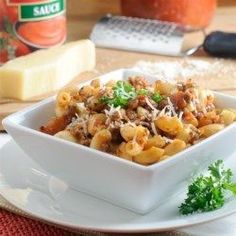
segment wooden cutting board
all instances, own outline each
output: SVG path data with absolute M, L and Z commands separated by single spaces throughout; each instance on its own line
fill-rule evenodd
M 140 60 L 144 61 L 161 62 L 178 62 L 183 63 L 191 61 L 209 62 L 212 66 L 214 63 L 215 67 L 209 66 L 209 71 L 205 71 L 202 75 L 201 71 L 196 75 L 191 77 L 197 81 L 201 86 L 226 93 L 236 95 L 236 61 L 234 60 L 216 59 L 208 57 L 203 53 L 198 53 L 200 54 L 195 56 L 187 58 L 181 58 L 163 57 L 155 55 L 146 54 L 104 49 L 97 49 L 97 65 L 95 71 L 83 73 L 74 79 L 69 85 L 75 85 L 82 81 L 90 79 L 106 72 L 121 68 L 128 68 L 133 66 Z M 0 121 L 8 115 L 20 110 L 37 102 L 56 93 L 56 92 L 49 94 L 45 94 L 44 96 L 35 98 L 31 101 L 24 102 L 7 99 L 0 99 Z M 4 130 L 1 125 L 0 130 Z

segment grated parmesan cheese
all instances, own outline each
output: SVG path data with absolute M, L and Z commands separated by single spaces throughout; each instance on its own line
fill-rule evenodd
M 79 112 L 84 113 L 85 113 L 86 110 L 87 112 L 87 108 L 85 106 L 84 102 L 80 102 L 82 103 L 76 103 L 76 106 Z
M 126 125 L 127 124 L 133 127 L 136 127 L 136 124 L 135 123 L 130 121 L 129 119 L 128 122 L 125 124 L 123 124 L 123 126 Z
M 152 113 L 152 121 L 154 121 L 157 117 L 160 111 L 158 110 L 154 110 Z
M 173 140 L 168 138 L 165 136 L 163 136 L 163 140 L 164 139 L 166 143 L 172 143 L 173 141 Z
M 182 120 L 182 119 L 184 112 L 182 111 L 181 110 L 178 117 L 180 120 L 181 122 Z
M 77 125 L 81 125 L 84 131 L 84 133 L 85 133 L 89 132 L 87 130 L 87 124 L 89 117 L 89 115 L 87 115 L 84 117 L 79 116 L 76 112 L 75 116 L 76 114 L 76 118 L 74 118 L 70 124 L 69 123 L 68 128 L 72 128 Z
M 216 71 L 221 72 L 223 63 L 216 59 L 213 63 L 201 60 L 195 60 L 185 59 L 187 60 L 171 61 L 161 61 L 157 62 L 145 61 L 138 61 L 133 68 L 141 72 L 149 75 L 158 77 L 160 80 L 164 80 L 170 82 L 174 82 L 176 78 L 180 78 L 187 79 L 197 75 L 198 76 L 204 76 L 205 74 L 209 74 L 209 72 L 217 74 L 214 72 Z M 221 70 L 218 68 L 221 67 Z
M 155 135 L 158 135 L 158 133 L 155 126 L 154 122 L 151 122 L 151 126 L 152 130 Z
M 148 106 L 153 110 L 157 110 L 151 103 L 148 98 L 149 97 L 145 97 L 145 100 Z
M 157 117 L 160 117 L 165 115 L 166 114 L 166 110 L 168 106 L 165 106 L 160 112 Z
M 122 118 L 122 115 L 120 109 L 122 108 L 120 106 L 116 107 L 112 106 L 114 105 L 109 105 L 110 110 L 105 109 L 104 111 L 106 116 L 109 117 L 116 113 L 117 111 L 118 113 L 120 118 Z
M 175 110 L 174 106 L 169 97 L 167 97 L 167 101 L 169 105 L 170 110 L 173 115 L 176 116 L 177 114 Z

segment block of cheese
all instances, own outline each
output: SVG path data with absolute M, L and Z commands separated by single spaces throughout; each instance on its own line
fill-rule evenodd
M 91 70 L 95 67 L 96 56 L 95 55 L 95 45 L 89 40 L 79 40 L 81 41 L 72 42 L 61 46 L 57 46 L 49 49 L 40 50 L 25 56 L 13 60 L 8 62 L 1 67 L 0 68 L 0 97 L 14 98 L 16 99 L 25 100 L 59 89 L 64 86 L 74 78 L 75 76 L 84 71 Z

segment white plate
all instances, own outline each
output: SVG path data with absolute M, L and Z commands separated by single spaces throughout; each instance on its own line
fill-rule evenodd
M 48 174 L 40 168 L 28 157 L 19 148 L 12 140 L 4 145 L 0 150 L 0 194 L 11 203 L 20 209 L 37 217 L 46 220 L 50 222 L 77 229 L 94 230 L 106 232 L 150 232 L 174 229 L 181 227 L 193 225 L 209 221 L 229 215 L 236 212 L 236 200 L 229 200 L 222 209 L 212 212 L 201 214 L 195 214 L 191 216 L 180 216 L 178 212 L 178 207 L 184 198 L 184 193 L 177 196 L 173 196 L 164 204 L 150 213 L 145 215 L 139 215 L 127 210 L 120 208 L 109 203 L 71 189 L 63 182 Z M 226 160 L 227 166 L 231 166 L 234 173 L 236 173 L 236 158 L 231 157 Z
M 75 189 L 86 192 L 98 198 L 106 200 L 120 207 L 126 208 L 141 214 L 145 214 L 150 212 L 162 203 L 167 201 L 167 197 L 177 193 L 184 181 L 189 180 L 194 173 L 204 170 L 209 164 L 215 161 L 222 156 L 225 158 L 235 152 L 236 128 L 236 123 L 230 125 L 226 127 L 220 132 L 178 153 L 173 156 L 153 165 L 145 166 L 119 158 L 115 158 L 111 154 L 107 153 L 55 137 L 38 131 L 40 126 L 47 123 L 55 114 L 55 97 L 51 97 L 25 109 L 9 116 L 3 120 L 2 124 L 15 141 L 30 158 L 41 166 L 45 171 L 62 180 Z M 141 75 L 139 72 L 127 69 L 120 69 L 98 77 L 104 83 L 112 80 L 126 80 L 131 76 Z M 231 107 L 236 109 L 236 98 L 231 96 L 218 93 L 214 93 L 217 108 Z M 158 78 L 149 76 L 143 75 L 151 84 Z M 92 81 L 86 81 L 82 86 Z

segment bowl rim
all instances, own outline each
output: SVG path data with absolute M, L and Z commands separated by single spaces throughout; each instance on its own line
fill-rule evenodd
M 55 101 L 57 95 L 55 95 L 38 102 L 35 104 L 25 108 L 4 118 L 2 122 L 3 126 L 7 129 L 8 126 L 21 131 L 28 132 L 32 135 L 38 136 L 42 138 L 46 138 L 63 145 L 67 145 L 88 152 L 90 152 L 95 155 L 98 154 L 104 158 L 109 159 L 113 161 L 121 163 L 121 164 L 147 172 L 159 169 L 163 167 L 163 166 L 168 167 L 182 160 L 187 153 L 198 148 L 200 146 L 206 145 L 210 142 L 229 130 L 236 128 L 236 123 L 233 123 L 224 128 L 223 130 L 205 139 L 200 142 L 189 147 L 177 153 L 166 159 L 148 166 L 145 166 L 119 157 L 112 154 L 97 150 L 83 145 L 78 143 L 74 143 L 66 140 L 61 139 L 57 137 L 43 133 L 38 130 L 25 126 L 17 122 L 16 119 L 21 120 L 20 117 L 24 117 L 25 121 L 27 118 L 27 114 L 38 109 L 39 108 L 49 104 Z M 102 75 L 92 78 L 87 81 L 83 81 L 75 86 L 82 86 L 88 84 L 93 80 L 97 78 L 100 78 L 104 76 L 109 76 L 110 74 L 128 71 L 141 73 L 137 71 L 132 69 L 118 69 Z M 212 91 L 216 97 L 235 100 L 236 104 L 236 97 L 218 92 Z M 144 72 L 143 75 L 147 75 Z M 154 78 L 156 76 L 150 76 Z

